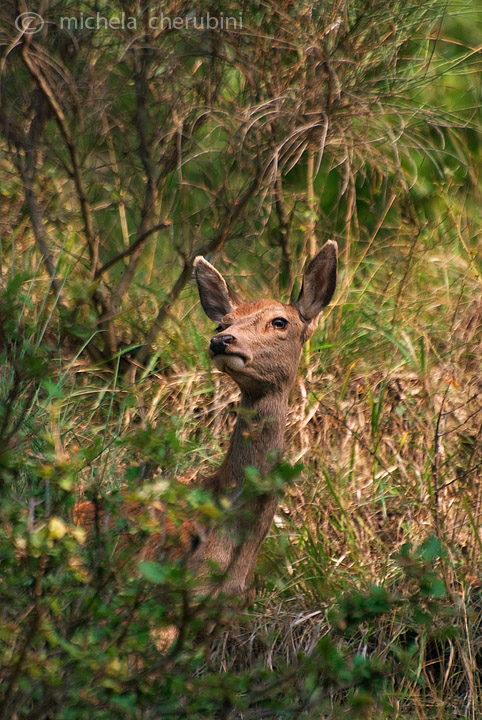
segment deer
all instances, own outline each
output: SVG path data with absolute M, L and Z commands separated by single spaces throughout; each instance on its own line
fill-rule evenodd
M 232 378 L 241 391 L 236 422 L 224 460 L 214 474 L 197 480 L 200 486 L 210 491 L 214 499 L 227 498 L 230 503 L 230 524 L 204 526 L 188 519 L 178 528 L 174 528 L 159 509 L 154 510 L 151 521 L 163 526 L 149 536 L 143 557 L 156 558 L 183 558 L 194 575 L 194 592 L 200 597 L 222 595 L 239 607 L 245 607 L 255 598 L 254 574 L 257 557 L 271 526 L 279 500 L 277 491 L 269 489 L 254 493 L 245 493 L 246 468 L 256 468 L 261 477 L 267 476 L 280 461 L 283 453 L 289 400 L 299 366 L 303 346 L 316 329 L 320 313 L 332 299 L 337 283 L 337 244 L 329 239 L 310 261 L 304 274 L 300 293 L 296 301 L 288 304 L 273 299 L 243 300 L 230 286 L 218 270 L 202 256 L 196 256 L 193 265 L 201 305 L 207 317 L 218 325 L 209 345 L 209 354 L 216 369 Z M 96 509 L 91 501 L 78 502 L 74 509 L 74 523 L 92 528 Z M 130 517 L 141 511 L 133 504 L 126 503 L 121 512 Z

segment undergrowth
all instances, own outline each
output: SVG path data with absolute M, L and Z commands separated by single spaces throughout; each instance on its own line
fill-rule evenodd
M 381 288 L 403 281 L 407 268 L 389 269 L 373 255 L 361 261 L 357 272 L 343 288 L 305 355 L 293 395 L 287 435 L 287 461 L 304 464 L 301 472 L 281 474 L 285 494 L 258 564 L 256 602 L 244 615 L 229 620 L 214 600 L 197 609 L 184 604 L 190 575 L 180 564 L 132 558 L 132 546 L 139 546 L 153 529 L 144 518 L 128 529 L 132 541 L 119 546 L 122 520 L 113 536 L 101 531 L 96 542 L 86 542 L 85 531 L 72 523 L 73 502 L 88 496 L 115 516 L 122 498 L 134 498 L 147 506 L 161 499 L 176 522 L 194 512 L 214 517 L 220 510 L 190 482 L 222 459 L 233 422 L 237 391 L 203 361 L 197 369 L 175 348 L 133 385 L 121 381 L 118 373 L 92 369 L 81 355 L 54 343 L 45 323 L 46 305 L 31 302 L 34 279 L 14 275 L 2 299 L 2 511 L 1 552 L 3 716 L 51 718 L 177 717 L 416 718 L 477 717 L 480 709 L 480 626 L 482 611 L 480 580 L 480 387 L 481 311 L 477 278 L 459 271 L 464 260 L 462 255 L 434 251 L 424 269 L 412 266 L 396 316 L 390 298 L 380 300 Z M 210 327 L 198 327 L 198 309 L 181 326 L 186 347 L 207 343 Z M 174 623 L 183 630 L 171 646 L 161 637 Z M 205 638 L 201 631 L 209 623 L 215 630 Z
M 280 2 L 221 3 L 226 13 L 244 11 L 243 32 L 159 33 L 150 28 L 69 32 L 59 25 L 65 3 L 43 3 L 46 22 L 32 38 L 19 33 L 14 5 L 0 8 L 0 134 L 2 183 L 0 213 L 0 720 L 93 720 L 255 720 L 262 719 L 478 720 L 482 713 L 482 540 L 481 535 L 482 325 L 480 191 L 480 12 L 475 2 L 371 2 Z M 297 292 L 304 261 L 329 237 L 340 246 L 340 276 L 336 295 L 305 350 L 291 399 L 284 460 L 264 482 L 280 490 L 280 506 L 257 563 L 255 602 L 244 612 L 236 612 L 221 598 L 192 599 L 194 582 L 184 560 L 141 554 L 158 529 L 151 513 L 161 508 L 175 529 L 187 518 L 228 524 L 231 507 L 195 485 L 223 460 L 235 419 L 237 387 L 211 367 L 206 348 L 214 328 L 203 319 L 190 277 L 195 254 L 205 252 L 244 297 L 289 297 Z M 94 509 L 89 530 L 74 523 L 74 505 L 87 499 Z M 111 16 L 132 6 L 145 21 L 140 4 L 109 2 Z M 67 2 L 70 14 L 91 13 L 93 4 Z M 141 508 L 134 519 L 121 513 L 126 498 Z M 171 10 L 190 18 L 186 3 L 174 1 Z M 249 470 L 246 485 L 255 495 L 258 476 Z

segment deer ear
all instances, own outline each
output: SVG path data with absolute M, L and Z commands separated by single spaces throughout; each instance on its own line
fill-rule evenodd
M 242 300 L 228 285 L 221 274 L 207 261 L 201 256 L 197 256 L 194 261 L 194 270 L 201 303 L 206 315 L 215 322 L 219 323 L 225 315 L 241 304 Z
M 304 275 L 302 287 L 300 294 L 293 306 L 298 312 L 301 318 L 305 323 L 310 324 L 316 319 L 320 312 L 330 301 L 336 288 L 337 276 L 337 244 L 330 239 L 310 262 Z M 313 333 L 315 325 L 309 328 Z

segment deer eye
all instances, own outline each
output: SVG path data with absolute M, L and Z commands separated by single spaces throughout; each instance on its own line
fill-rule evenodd
M 215 333 L 217 333 L 222 332 L 224 328 L 223 327 L 222 325 L 218 325 L 215 329 Z
M 272 325 L 277 329 L 283 329 L 287 326 L 288 322 L 286 319 L 280 317 L 272 320 Z

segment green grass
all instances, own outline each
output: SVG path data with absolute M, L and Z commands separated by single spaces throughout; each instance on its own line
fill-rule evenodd
M 151 370 L 132 385 L 89 365 L 80 353 L 56 346 L 44 330 L 47 303 L 30 303 L 32 280 L 18 280 L 4 296 L 3 398 L 7 398 L 2 461 L 2 551 L 4 608 L 1 635 L 4 679 L 10 691 L 5 707 L 15 702 L 19 719 L 40 706 L 42 692 L 58 705 L 55 717 L 138 717 L 154 708 L 162 716 L 221 717 L 223 704 L 237 717 L 266 717 L 477 718 L 480 711 L 480 624 L 482 619 L 480 512 L 481 417 L 479 396 L 480 282 L 457 240 L 448 254 L 434 251 L 429 263 L 423 246 L 394 267 L 373 248 L 362 260 L 350 284 L 344 285 L 305 357 L 292 397 L 287 460 L 304 462 L 302 474 L 287 485 L 277 518 L 259 559 L 256 604 L 206 642 L 204 658 L 188 641 L 166 659 L 149 633 L 179 617 L 184 576 L 174 566 L 161 575 L 126 572 L 130 565 L 111 559 L 109 547 L 87 547 L 71 519 L 72 502 L 87 495 L 116 508 L 115 490 L 153 482 L 177 519 L 199 504 L 189 485 L 174 485 L 174 478 L 208 470 L 221 460 L 233 420 L 228 410 L 237 397 L 235 387 L 211 372 L 201 354 L 210 332 L 195 306 L 181 338 L 164 346 L 161 370 Z M 206 618 L 203 613 L 186 625 L 187 639 Z M 86 671 L 95 678 L 95 689 L 83 692 Z M 400 295 L 396 314 L 393 295 Z M 152 491 L 140 495 L 150 502 Z
M 0 720 L 165 720 L 287 720 L 478 720 L 482 714 L 482 472 L 482 267 L 480 249 L 480 11 L 476 2 L 387 3 L 250 3 L 244 35 L 217 38 L 164 35 L 145 43 L 121 34 L 57 35 L 54 6 L 45 33 L 36 35 L 29 51 L 63 113 L 78 154 L 80 185 L 72 182 L 74 160 L 54 119 L 57 111 L 24 67 L 18 33 L 8 12 L 2 25 L 2 83 L 0 256 Z M 187 518 L 231 520 L 229 509 L 198 490 L 192 482 L 222 462 L 235 418 L 236 386 L 212 369 L 206 349 L 214 327 L 203 316 L 193 282 L 183 285 L 169 308 L 145 366 L 136 355 L 192 253 L 220 236 L 209 257 L 244 296 L 288 296 L 290 280 L 298 289 L 314 226 L 320 244 L 331 237 L 340 243 L 340 274 L 337 293 L 305 351 L 291 400 L 285 460 L 301 472 L 283 466 L 267 481 L 285 484 L 278 512 L 258 559 L 255 602 L 244 613 L 212 598 L 193 608 L 186 602 L 193 580 L 182 563 L 136 555 L 153 532 L 151 507 L 163 507 L 175 526 Z M 146 210 L 151 227 L 165 216 L 170 226 L 149 237 L 127 293 L 115 299 L 125 257 L 96 280 L 82 217 L 81 199 L 87 200 L 102 263 L 126 247 L 122 210 L 133 242 Z M 39 156 L 33 191 L 55 270 L 45 268 L 40 231 L 24 198 L 27 160 Z M 98 517 L 90 537 L 72 521 L 75 502 L 90 498 L 114 523 L 109 531 Z M 129 523 L 119 510 L 124 498 L 137 500 L 143 511 Z M 150 197 L 144 155 L 158 173 L 159 199 Z M 261 181 L 233 221 L 246 189 L 261 168 Z M 109 324 L 116 337 L 114 358 L 104 340 Z M 107 323 L 98 292 L 114 303 Z M 293 272 L 291 279 L 281 255 L 285 238 Z M 325 139 L 318 132 L 327 109 L 331 111 Z M 163 641 L 175 624 L 181 631 L 172 645 Z

